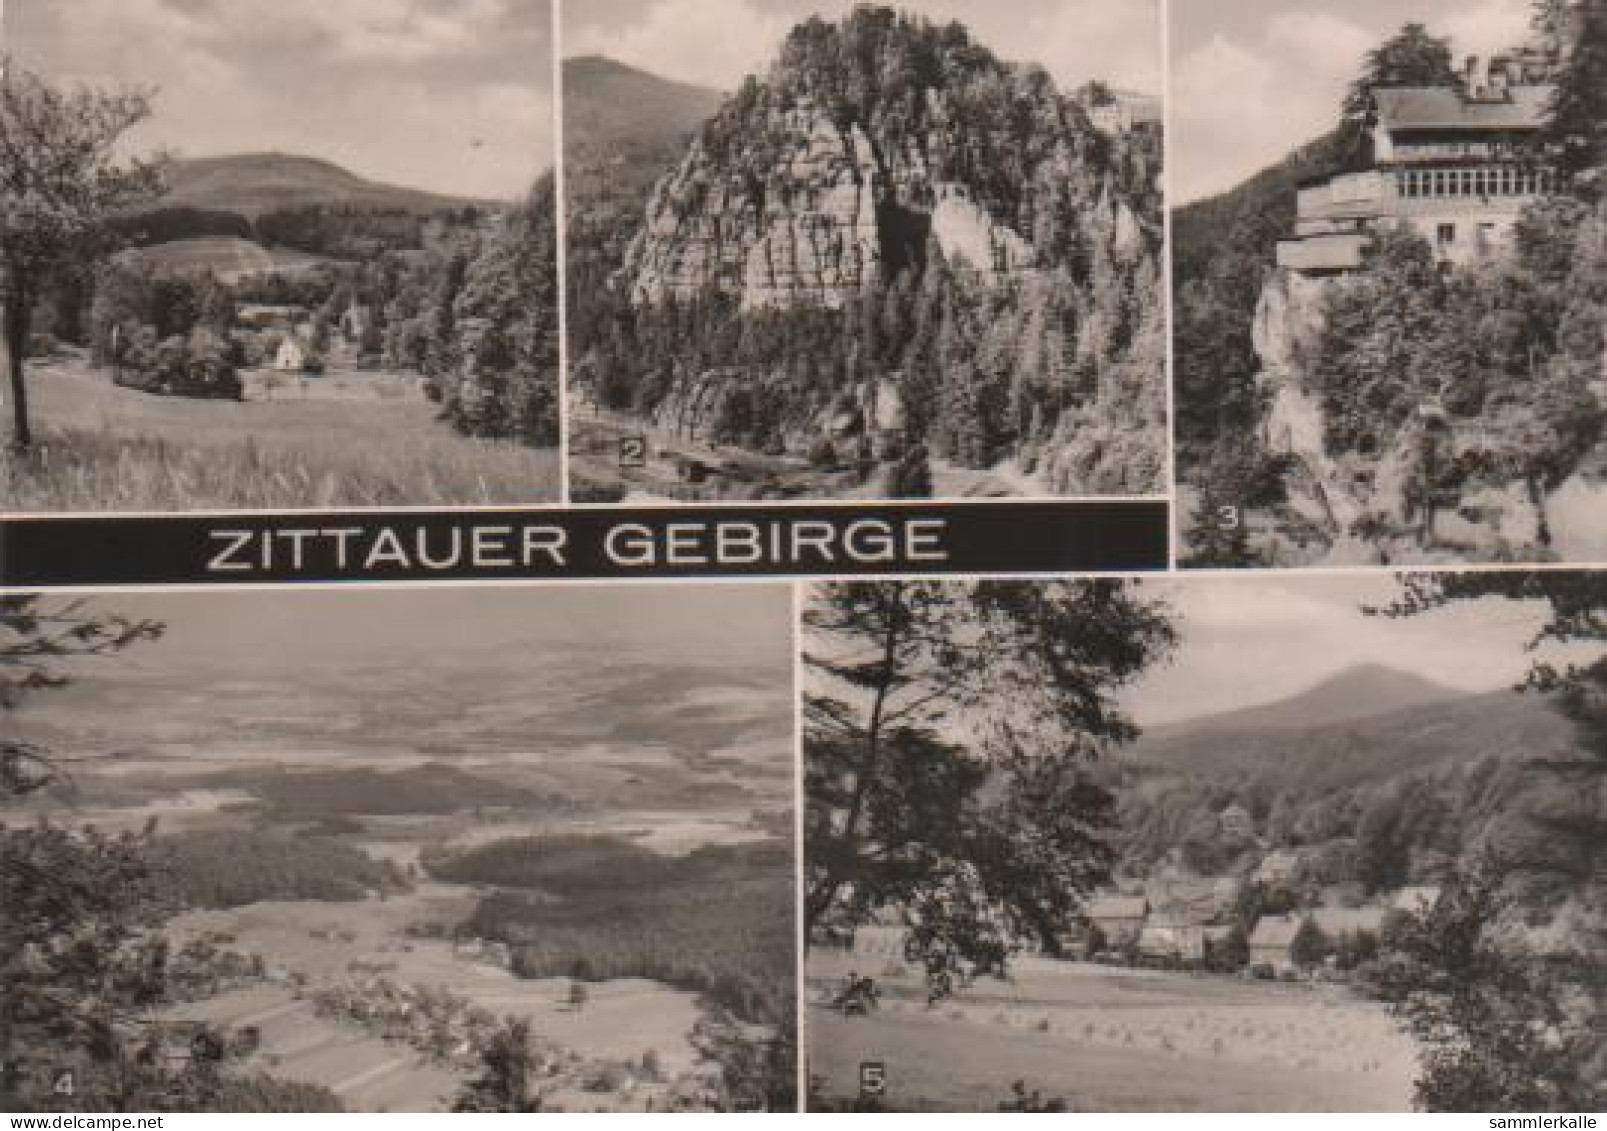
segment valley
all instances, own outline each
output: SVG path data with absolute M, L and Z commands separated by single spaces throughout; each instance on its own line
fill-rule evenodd
M 526 1098 L 546 1110 L 713 1110 L 738 1102 L 732 1089 L 770 1086 L 729 1059 L 737 1048 L 764 1048 L 791 1024 L 794 992 L 792 726 L 784 593 L 682 590 L 680 608 L 661 611 L 636 593 L 548 595 L 508 589 L 474 594 L 307 594 L 290 603 L 244 594 L 125 599 L 130 615 L 161 616 L 168 638 L 123 662 L 89 665 L 55 695 L 5 716 L 6 739 L 49 751 L 71 770 L 41 790 L 8 800 L 0 818 L 0 850 L 42 827 L 70 828 L 86 844 L 135 853 L 148 907 L 135 936 L 173 955 L 169 992 L 158 1013 L 180 1047 L 193 1034 L 215 1034 L 236 1049 L 224 1070 L 241 1098 L 265 1090 L 296 1110 L 445 1111 L 471 1093 L 499 1042 L 519 1041 L 531 1066 Z M 635 615 L 596 622 L 596 611 L 636 606 Z M 425 632 L 436 662 L 415 663 Z M 779 631 L 746 640 L 755 619 Z M 717 624 L 712 608 L 748 613 Z

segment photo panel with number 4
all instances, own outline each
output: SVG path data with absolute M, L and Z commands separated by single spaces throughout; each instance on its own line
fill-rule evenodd
M 36 1112 L 795 1110 L 796 1102 L 795 732 L 791 589 L 774 585 L 199 593 L 0 598 L 0 1005 L 0 1108 Z

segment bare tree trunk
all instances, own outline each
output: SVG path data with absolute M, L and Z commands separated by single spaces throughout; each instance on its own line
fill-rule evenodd
M 12 399 L 14 427 L 13 434 L 13 447 L 20 452 L 29 450 L 32 443 L 24 371 L 24 362 L 28 332 L 28 301 L 19 287 L 11 287 L 6 292 L 3 307 L 3 346 Z
M 882 681 L 878 684 L 866 734 L 866 755 L 858 770 L 851 802 L 841 833 L 835 838 L 839 846 L 856 849 L 860 834 L 859 827 L 868 793 L 874 783 L 882 754 L 883 720 L 896 673 L 897 657 L 901 636 L 897 605 L 903 598 L 904 587 L 896 583 L 891 587 L 892 595 L 886 599 L 886 623 L 883 636 Z M 828 874 L 805 900 L 804 946 L 808 950 L 817 923 L 835 901 L 846 880 L 839 874 Z

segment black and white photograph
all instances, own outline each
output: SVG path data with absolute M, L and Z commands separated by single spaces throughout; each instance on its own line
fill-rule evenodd
M 553 15 L 550 0 L 285 0 L 264 6 L 230 0 L 7 0 L 0 15 L 0 144 L 5 154 L 0 215 L 0 291 L 4 318 L 0 511 L 107 512 L 526 504 L 558 501 L 561 491 Z
M 900 7 L 827 0 L 570 0 L 560 16 L 565 160 L 567 395 L 571 495 L 576 502 L 1165 496 L 1169 489 L 1164 274 L 1161 5 L 1155 0 L 938 0 Z
M 1590 564 L 1607 561 L 1607 333 L 1607 6 L 1599 0 L 1242 0 L 1176 0 L 1171 7 L 1170 111 L 1177 492 L 1180 562 L 1193 567 L 1288 567 L 1511 562 Z
M 1607 1053 L 1601 1022 L 1607 830 L 1607 580 L 1592 573 L 1248 574 L 1144 581 L 840 582 L 807 589 L 802 614 L 805 798 L 806 1064 L 809 1111 L 1192 1112 L 1581 1112 L 1602 1110 Z
M 796 1106 L 795 707 L 791 587 L 691 585 L 674 589 L 587 587 L 277 591 L 0 598 L 0 1110 L 12 1112 L 516 1112 L 794 1110 Z

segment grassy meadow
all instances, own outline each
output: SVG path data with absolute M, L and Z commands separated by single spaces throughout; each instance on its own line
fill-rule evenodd
M 885 1062 L 892 1110 L 994 1111 L 1017 1079 L 1078 1111 L 1406 1111 L 1416 1068 L 1415 1047 L 1382 1005 L 1350 997 L 1341 987 L 1296 986 L 1022 958 L 1009 982 L 981 981 L 952 1000 L 928 1008 L 918 979 L 895 959 L 885 965 L 872 956 L 818 952 L 811 955 L 810 1066 L 822 1097 L 842 1103 L 855 1096 L 860 1062 Z M 847 1017 L 821 1004 L 850 969 L 876 978 L 885 994 L 880 1009 L 865 1017 Z
M 406 399 L 221 401 L 156 396 L 116 386 L 78 357 L 29 362 L 29 395 L 37 445 L 30 455 L 0 454 L 0 509 L 13 512 L 251 509 L 532 504 L 557 500 L 560 477 L 557 452 L 462 437 L 436 418 L 435 406 Z

